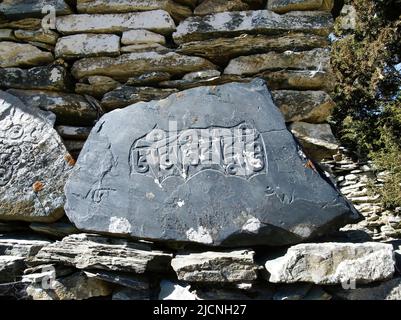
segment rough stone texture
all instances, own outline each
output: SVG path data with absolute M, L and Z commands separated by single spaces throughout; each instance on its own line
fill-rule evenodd
M 15 40 L 14 33 L 15 32 L 11 29 L 0 29 L 0 39 L 1 41 L 8 40 Z
M 191 286 L 189 285 L 185 285 L 172 282 L 167 280 L 163 280 L 160 284 L 160 287 L 159 300 L 198 300 L 196 293 L 191 292 L 190 290 Z
M 227 36 L 237 36 L 246 33 L 275 34 L 284 34 L 290 32 L 305 32 L 325 36 L 329 34 L 332 27 L 332 22 L 331 15 L 313 12 L 297 12 L 280 15 L 268 10 L 260 10 L 258 11 L 248 11 L 228 12 L 218 13 L 206 16 L 194 17 L 190 17 L 179 24 L 176 31 L 173 35 L 174 41 L 179 44 L 184 42 L 204 40 L 212 37 Z
M 52 288 L 46 289 L 42 288 L 41 283 L 34 283 L 28 286 L 26 290 L 29 296 L 34 300 L 82 300 L 94 297 L 107 296 L 111 295 L 112 289 L 108 283 L 91 276 L 86 272 L 79 272 L 72 275 L 54 280 L 52 283 Z
M 127 85 L 138 86 L 156 85 L 160 82 L 169 80 L 171 77 L 170 73 L 164 72 L 149 72 L 147 73 L 141 74 L 141 75 L 129 78 L 126 83 Z
M 171 0 L 77 0 L 77 8 L 79 13 L 116 13 L 138 11 L 148 11 L 161 9 L 167 11 L 174 19 L 179 20 L 184 19 L 192 14 L 192 10 L 189 8 Z
M 89 95 L 99 99 L 101 99 L 105 93 L 109 92 L 115 89 L 121 85 L 121 83 L 117 81 L 112 78 L 105 76 L 92 76 L 87 79 L 87 83 L 76 83 L 75 92 L 79 94 Z
M 78 160 L 74 173 L 66 185 L 65 190 L 67 196 L 66 213 L 79 229 L 124 234 L 147 239 L 198 242 L 210 245 L 238 246 L 256 244 L 273 245 L 295 243 L 356 220 L 359 216 L 333 186 L 315 170 L 307 165 L 308 161 L 286 128 L 283 117 L 272 101 L 263 81 L 259 79 L 249 84 L 233 83 L 215 87 L 197 88 L 175 94 L 164 100 L 136 104 L 122 110 L 116 110 L 102 117 L 94 128 Z M 220 157 L 218 151 L 215 165 L 202 160 L 188 166 L 187 159 L 173 167 L 162 160 L 161 167 L 147 156 L 150 143 L 143 139 L 155 128 L 169 132 L 169 120 L 177 121 L 177 133 L 170 132 L 172 141 L 186 129 L 213 128 L 227 128 L 230 132 L 243 123 L 257 132 L 254 143 L 258 146 L 252 153 L 245 152 L 237 157 L 232 156 Z M 126 130 L 115 130 L 117 124 Z M 230 143 L 223 143 L 226 149 Z
M 232 283 L 251 282 L 257 278 L 257 268 L 254 262 L 254 252 L 251 250 L 239 250 L 241 251 L 221 252 L 210 252 L 194 253 L 178 255 L 172 260 L 171 264 L 176 273 L 179 280 L 190 282 L 215 283 Z
M 24 259 L 23 257 L 11 256 L 7 255 L 1 256 L 0 254 L 0 283 L 3 283 L 15 281 L 22 273 L 25 267 Z
M 7 92 L 17 97 L 27 105 L 41 109 L 45 111 L 50 111 L 56 115 L 57 121 L 59 123 L 71 125 L 91 125 L 97 118 L 97 112 L 91 104 L 82 96 L 75 94 L 36 90 L 23 90 L 11 89 Z
M 58 263 L 75 267 L 79 269 L 101 269 L 115 271 L 123 271 L 139 273 L 143 273 L 146 271 L 166 271 L 173 255 L 150 249 L 152 248 L 147 245 L 139 243 L 128 242 L 124 240 L 110 239 L 95 235 L 81 234 L 66 236 L 62 241 L 58 241 L 41 249 L 34 259 L 34 263 L 38 264 L 49 263 Z
M 354 281 L 358 284 L 390 279 L 394 272 L 394 265 L 393 250 L 392 245 L 372 242 L 366 243 L 316 243 L 300 244 L 289 248 L 286 254 L 283 256 L 266 262 L 265 267 L 270 274 L 269 281 L 275 283 L 311 282 L 317 284 L 335 284 L 348 283 Z
M 89 76 L 96 75 L 110 76 L 115 79 L 124 81 L 133 76 L 155 71 L 166 72 L 177 75 L 206 69 L 214 69 L 215 67 L 211 62 L 199 57 L 193 57 L 182 55 L 172 52 L 164 54 L 160 54 L 155 52 L 145 52 L 139 53 L 124 54 L 116 58 L 101 57 L 97 58 L 88 58 L 77 61 L 73 66 L 72 71 L 73 76 L 78 79 Z
M 327 93 L 320 91 L 302 91 L 281 90 L 277 91 L 272 91 L 273 101 L 277 104 L 280 110 L 284 115 L 286 122 L 303 121 L 313 123 L 320 123 L 325 122 L 330 115 L 335 106 L 335 104 Z
M 175 23 L 168 13 L 162 10 L 154 10 L 156 11 L 126 13 L 118 14 L 105 14 L 101 15 L 97 14 L 88 14 L 70 15 L 57 18 L 56 25 L 57 31 L 63 34 L 84 33 L 110 33 L 121 32 L 133 29 L 145 29 L 164 34 L 168 34 L 175 30 Z
M 21 235 L 16 236 L 11 235 L 7 236 L 0 236 L 0 255 L 7 255 L 26 258 L 35 256 L 39 250 L 50 243 L 50 241 L 38 237 L 34 237 L 27 235 Z
M 172 88 L 172 89 L 176 88 L 179 90 L 184 90 L 188 89 L 202 86 L 206 86 L 219 85 L 232 82 L 250 82 L 252 79 L 245 79 L 238 76 L 224 75 L 222 76 L 214 76 L 207 78 L 202 79 L 200 78 L 184 79 L 164 81 L 159 83 L 159 87 Z
M 119 54 L 120 50 L 120 37 L 115 35 L 93 34 L 81 34 L 77 35 L 73 35 L 60 38 L 57 43 L 55 49 L 55 53 L 56 57 L 69 58 L 76 58 L 100 56 L 115 56 Z
M 225 0 L 205 0 L 195 8 L 194 13 L 196 15 L 205 15 L 212 14 L 220 12 L 229 11 L 238 11 L 249 10 L 250 8 L 249 4 L 244 1 L 240 0 L 233 0 L 229 1 Z
M 28 30 L 33 30 L 40 29 L 41 27 L 42 20 L 41 19 L 31 18 L 25 18 L 27 19 L 23 19 L 15 21 L 10 21 L 3 23 L 2 24 L 0 20 L 0 27 L 3 28 L 19 29 Z
M 163 99 L 167 97 L 171 94 L 177 92 L 177 89 L 164 89 L 148 87 L 136 87 L 128 86 L 124 85 L 116 89 L 105 94 L 101 102 L 102 107 L 106 110 L 112 110 L 118 108 L 122 108 L 137 102 L 154 100 Z
M 319 47 L 328 47 L 328 41 L 326 37 L 315 35 L 299 33 L 289 34 L 290 35 L 275 36 L 273 35 L 269 36 L 261 34 L 254 35 L 250 34 L 244 34 L 235 37 L 225 38 L 208 39 L 201 41 L 193 41 L 181 44 L 177 50 L 177 52 L 188 55 L 194 55 L 206 58 L 216 63 L 226 64 L 231 59 L 240 56 L 252 54 L 265 53 L 272 51 L 282 52 L 288 50 L 294 50 L 295 47 L 298 50 L 308 50 Z
M 35 67 L 30 69 L 10 68 L 0 68 L 0 87 L 10 88 L 25 89 L 50 90 L 67 90 L 69 86 L 69 82 L 66 69 L 62 66 L 58 65 L 47 65 L 49 66 Z
M 270 52 L 270 53 L 245 56 L 239 57 L 232 60 L 224 71 L 225 74 L 244 75 L 252 75 L 267 70 L 292 69 L 310 70 L 312 76 L 314 72 L 327 72 L 330 68 L 330 50 L 319 48 L 308 51 L 297 52 L 291 51 L 286 51 L 283 53 Z
M 49 63 L 51 63 L 54 59 L 51 53 L 42 51 L 33 45 L 16 43 L 7 41 L 2 41 L 4 42 L 0 42 L 0 68 L 17 67 L 27 67 Z
M 157 43 L 150 43 L 148 44 L 139 44 L 123 46 L 121 48 L 121 53 L 131 53 L 148 52 L 152 52 L 163 53 L 174 52 L 171 49 L 161 45 Z
M 269 0 L 267 4 L 267 9 L 273 11 L 277 13 L 286 13 L 290 11 L 318 10 L 327 11 L 331 11 L 334 4 L 334 0 Z
M 332 132 L 331 128 L 329 124 L 312 124 L 304 122 L 294 122 L 289 127 L 292 133 L 295 135 L 307 152 L 309 156 L 318 161 L 319 161 L 325 158 L 330 158 L 338 152 L 339 145 Z
M 25 105 L 17 98 L 0 90 L 0 148 L 1 152 L 0 165 L 0 220 L 46 221 L 47 222 L 56 220 L 64 214 L 63 210 L 64 200 L 63 186 L 69 174 L 71 167 L 68 162 L 69 155 L 56 131 L 53 129 L 54 117 L 38 109 Z
M 56 11 L 57 16 L 73 13 L 67 3 L 63 0 L 43 0 L 39 1 L 35 0 L 3 0 L 0 4 L 0 12 L 6 17 L 10 19 L 35 18 L 43 18 L 42 9 L 46 6 L 52 6 Z
M 124 45 L 141 44 L 158 43 L 164 45 L 166 42 L 165 37 L 161 35 L 147 30 L 143 30 L 139 29 L 140 30 L 133 30 L 127 31 L 122 34 L 121 43 Z
M 67 221 L 58 221 L 54 223 L 32 223 L 29 225 L 30 229 L 37 233 L 46 235 L 51 237 L 54 238 L 60 239 L 72 234 L 80 233 L 81 232 L 72 225 L 72 224 Z
M 85 140 L 87 139 L 92 128 L 93 127 L 77 127 L 60 125 L 62 126 L 56 126 L 56 130 L 61 137 L 63 138 L 75 140 Z
M 400 276 L 390 280 L 382 283 L 377 284 L 373 284 L 365 286 L 359 286 L 350 290 L 346 290 L 339 288 L 334 289 L 330 290 L 334 295 L 341 299 L 350 300 L 401 300 L 401 280 Z
M 56 32 L 49 30 L 45 31 L 42 29 L 38 29 L 40 30 L 15 30 L 14 32 L 15 38 L 16 38 L 23 41 L 32 41 L 44 43 L 52 45 L 56 44 L 58 38 L 58 34 Z

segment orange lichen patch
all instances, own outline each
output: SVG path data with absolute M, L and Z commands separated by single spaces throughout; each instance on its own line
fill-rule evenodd
M 42 182 L 38 181 L 36 181 L 33 185 L 32 187 L 34 191 L 35 192 L 39 192 L 43 190 L 44 186 L 44 184 Z
M 65 161 L 69 164 L 67 165 L 73 166 L 77 163 L 76 162 L 74 158 L 69 154 L 66 154 L 64 157 Z
M 315 172 L 318 173 L 315 166 L 311 160 L 307 160 L 307 161 L 304 165 L 304 167 L 311 169 Z

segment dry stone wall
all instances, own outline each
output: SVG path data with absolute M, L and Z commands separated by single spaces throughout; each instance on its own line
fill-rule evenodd
M 87 0 L 46 0 L 39 2 L 31 0 L 5 0 L 0 3 L 0 88 L 5 102 L 11 95 L 20 105 L 31 107 L 44 130 L 52 135 L 38 144 L 45 155 L 52 154 L 51 158 L 38 154 L 39 162 L 32 161 L 33 168 L 41 167 L 43 172 L 30 171 L 36 184 L 23 186 L 32 197 L 26 200 L 34 215 L 19 217 L 19 211 L 4 205 L 3 192 L 0 201 L 0 295 L 18 299 L 59 300 L 100 298 L 120 300 L 139 299 L 320 299 L 401 299 L 400 264 L 400 222 L 396 214 L 383 210 L 377 197 L 368 193 L 369 178 L 380 184 L 380 178 L 369 164 L 355 163 L 339 146 L 327 121 L 334 107 L 330 94 L 335 85 L 330 66 L 330 35 L 333 25 L 332 9 L 334 0 Z M 65 216 L 60 219 L 60 186 L 75 163 L 93 127 L 101 129 L 100 118 L 111 111 L 137 103 L 163 99 L 191 88 L 206 86 L 212 91 L 214 87 L 232 82 L 249 83 L 255 78 L 264 79 L 275 103 L 282 113 L 288 127 L 305 149 L 302 154 L 306 173 L 324 175 L 316 165 L 319 161 L 327 174 L 366 219 L 358 224 L 346 226 L 343 231 L 313 239 L 317 242 L 277 248 L 242 246 L 234 249 L 184 246 L 180 244 L 162 244 L 89 234 L 77 229 Z M 7 177 L 4 164 L 14 160 L 7 141 L 7 153 L 1 149 L 0 188 Z M 53 178 L 57 196 L 40 193 Z M 251 231 L 261 225 L 252 220 L 247 226 Z M 194 230 L 195 238 L 206 237 L 200 230 Z M 0 131 L 12 127 L 9 123 L 1 124 Z M 119 219 L 114 226 L 119 230 L 124 226 Z M 42 286 L 49 279 L 54 279 L 51 287 Z M 11 188 L 6 195 L 11 198 L 16 196 Z M 23 150 L 26 158 L 32 156 L 29 150 Z M 30 164 L 16 161 L 24 168 Z M 287 243 L 301 242 L 298 238 Z M 58 176 L 48 177 L 55 171 Z

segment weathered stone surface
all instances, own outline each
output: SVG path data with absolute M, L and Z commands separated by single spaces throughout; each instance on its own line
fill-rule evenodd
M 138 11 L 165 10 L 176 20 L 181 20 L 188 17 L 192 14 L 192 10 L 189 8 L 171 0 L 77 0 L 77 6 L 78 12 L 83 13 L 117 13 Z
M 158 43 L 164 45 L 166 42 L 165 37 L 159 34 L 146 30 L 139 29 L 137 30 L 133 30 L 127 31 L 122 34 L 121 43 L 124 45 L 141 44 Z
M 198 16 L 190 17 L 179 24 L 176 31 L 173 35 L 174 41 L 179 44 L 184 42 L 204 40 L 212 37 L 227 36 L 237 36 L 246 33 L 256 33 L 273 35 L 276 34 L 285 34 L 289 32 L 302 32 L 320 35 L 324 36 L 329 34 L 332 27 L 332 20 L 331 15 L 313 12 L 297 12 L 280 15 L 268 10 L 259 10 L 257 11 L 247 11 L 225 12 L 204 16 Z
M 220 71 L 212 69 L 213 70 L 205 70 L 196 72 L 192 72 L 185 75 L 182 79 L 185 80 L 192 81 L 209 79 L 211 78 L 218 77 L 221 75 Z
M 170 73 L 164 72 L 150 72 L 142 74 L 141 75 L 129 78 L 126 83 L 128 85 L 137 86 L 141 86 L 154 85 L 160 82 L 169 80 L 171 77 Z
M 0 27 L 3 28 L 19 29 L 28 30 L 33 30 L 40 29 L 42 20 L 41 19 L 31 18 L 27 18 L 25 19 L 24 19 L 2 23 L 0 23 Z
M 281 89 L 304 90 L 322 90 L 327 92 L 331 92 L 334 88 L 335 84 L 335 79 L 330 71 L 302 70 L 284 70 L 276 71 L 268 70 L 260 73 L 256 76 L 266 80 L 270 88 L 274 90 Z
M 25 105 L 17 98 L 5 92 L 0 91 L 0 150 L 2 155 L 0 159 L 0 220 L 51 221 L 59 219 L 63 214 L 64 197 L 63 188 L 71 168 L 67 161 L 69 155 L 56 131 L 53 129 L 54 117 L 38 109 Z
M 158 33 L 167 34 L 173 32 L 175 29 L 175 23 L 168 13 L 162 10 L 155 10 L 155 11 L 114 14 L 88 14 L 70 15 L 57 18 L 56 25 L 57 31 L 63 34 L 84 33 L 110 33 L 121 32 L 133 29 L 147 29 Z
M 264 82 L 260 79 L 248 84 L 233 83 L 220 86 L 197 88 L 174 94 L 163 100 L 136 104 L 122 110 L 117 110 L 103 116 L 93 130 L 83 149 L 72 176 L 66 185 L 67 203 L 65 209 L 70 219 L 79 229 L 124 234 L 147 239 L 197 242 L 210 245 L 237 246 L 255 244 L 271 245 L 296 243 L 358 219 L 358 215 L 334 187 L 317 172 L 307 166 L 308 160 L 302 155 L 292 135 L 287 131 L 283 117 L 272 101 Z M 251 142 L 257 144 L 257 149 L 236 157 L 228 155 L 223 156 L 218 152 L 203 154 L 212 147 L 208 145 L 202 146 L 203 159 L 189 166 L 181 146 L 172 155 L 172 161 L 177 162 L 176 166 L 154 162 L 145 150 L 152 150 L 146 137 L 154 128 L 168 132 L 172 142 L 192 128 L 199 135 L 202 128 L 211 128 L 216 135 L 222 134 L 219 128 L 225 128 L 231 135 L 244 123 L 257 134 Z M 169 129 L 170 121 L 177 121 L 177 131 Z M 230 143 L 222 141 L 222 148 L 229 149 Z M 208 162 L 211 153 L 215 155 L 213 163 Z M 116 131 L 116 126 L 125 129 Z
M 196 76 L 191 79 L 184 79 L 164 81 L 157 84 L 161 87 L 168 88 L 176 88 L 179 90 L 184 90 L 201 86 L 219 85 L 232 82 L 249 82 L 253 79 L 247 78 L 242 78 L 238 76 L 226 75 L 220 76 L 213 76 L 209 78 L 200 79 L 196 79 Z
M 2 256 L 0 254 L 0 283 L 10 282 L 15 281 L 22 274 L 23 270 L 25 267 L 24 259 L 23 257 L 19 257 L 6 255 Z
M 332 132 L 331 128 L 329 124 L 312 124 L 304 122 L 295 122 L 290 125 L 291 132 L 295 135 L 302 145 L 307 152 L 309 156 L 318 161 L 319 161 L 325 158 L 330 158 L 338 152 L 339 145 Z
M 286 254 L 283 256 L 266 262 L 265 266 L 270 275 L 269 281 L 275 283 L 311 282 L 317 284 L 334 284 L 349 283 L 354 281 L 358 284 L 390 279 L 395 270 L 394 266 L 393 249 L 391 245 L 381 243 L 369 242 L 356 244 L 350 243 L 316 243 L 300 244 L 289 248 Z
M 222 0 L 205 0 L 195 8 L 194 13 L 196 15 L 206 15 L 211 14 L 228 11 L 238 11 L 249 10 L 250 8 L 249 4 L 244 1 L 240 0 L 234 0 L 230 1 Z
M 174 52 L 171 49 L 161 45 L 157 43 L 151 43 L 149 44 L 139 44 L 123 46 L 120 48 L 121 53 L 133 53 L 148 52 L 152 52 L 163 53 Z
M 160 251 L 152 250 L 150 246 L 139 243 L 128 242 L 124 240 L 110 239 L 95 235 L 83 234 L 75 234 L 65 238 L 41 249 L 33 261 L 38 264 L 47 263 L 58 263 L 75 267 L 79 269 L 100 269 L 114 271 L 122 271 L 140 273 L 147 271 L 154 271 L 158 272 L 168 270 L 172 255 L 164 253 Z M 117 231 L 122 223 L 117 219 L 110 226 L 110 231 Z
M 56 127 L 56 130 L 61 137 L 63 138 L 75 140 L 83 140 L 87 139 L 92 128 L 93 127 L 81 127 L 65 126 L 61 125 Z
M 69 235 L 79 233 L 79 230 L 75 228 L 72 224 L 66 221 L 58 221 L 54 223 L 32 223 L 29 225 L 30 229 L 38 233 L 53 237 L 58 239 L 63 238 Z
M 140 290 L 129 288 L 123 288 L 117 290 L 113 292 L 112 300 L 134 301 L 141 300 L 150 300 L 150 294 L 148 290 Z
M 308 70 L 316 72 L 327 72 L 330 68 L 330 50 L 319 48 L 314 50 L 300 52 L 288 51 L 281 53 L 272 52 L 264 54 L 260 54 L 240 57 L 231 60 L 224 72 L 225 74 L 244 75 L 251 75 L 259 73 L 266 70 L 270 70 L 289 69 Z
M 346 290 L 339 288 L 332 289 L 330 290 L 336 297 L 347 300 L 401 300 L 401 278 L 398 277 L 382 283 L 363 286 L 359 286 L 350 290 Z
M 149 87 L 135 87 L 125 85 L 105 94 L 101 102 L 102 107 L 107 110 L 112 110 L 118 108 L 122 108 L 137 102 L 143 101 L 147 101 L 163 99 L 167 97 L 171 94 L 178 91 L 175 89 L 164 89 Z
M 0 42 L 0 68 L 15 67 L 21 66 L 26 67 L 50 63 L 54 60 L 52 53 L 42 51 L 32 45 L 28 44 L 23 44 L 6 41 L 2 41 L 4 42 Z
M 184 254 L 179 254 L 172 260 L 171 264 L 176 273 L 179 280 L 190 282 L 217 283 L 232 283 L 251 282 L 257 278 L 257 268 L 254 262 L 254 252 L 251 250 L 237 250 L 239 251 L 223 252 L 208 252 Z
M 72 275 L 54 280 L 52 283 L 52 288 L 46 289 L 43 288 L 41 283 L 34 283 L 28 286 L 26 290 L 29 296 L 34 300 L 83 300 L 95 297 L 112 295 L 112 288 L 108 283 L 91 276 L 88 272 L 79 272 Z
M 38 29 L 40 30 L 15 30 L 14 32 L 15 38 L 20 39 L 18 40 L 28 41 L 39 42 L 53 45 L 56 44 L 58 38 L 58 34 L 56 32 L 49 30 L 45 31 L 42 29 Z
M 69 81 L 66 70 L 63 66 L 57 65 L 47 65 L 49 66 L 35 67 L 30 69 L 10 68 L 0 68 L 0 87 L 7 88 L 27 89 L 50 90 L 62 91 L 68 89 L 69 85 Z
M 92 96 L 96 98 L 101 99 L 104 94 L 115 89 L 121 85 L 121 83 L 117 81 L 110 77 L 104 76 L 92 76 L 85 80 L 89 83 L 76 83 L 75 92 L 79 94 L 88 95 Z
M 85 98 L 79 95 L 57 92 L 37 90 L 25 90 L 11 89 L 7 91 L 22 100 L 27 105 L 39 108 L 45 111 L 50 111 L 56 115 L 57 123 L 60 123 L 70 125 L 91 125 L 97 118 L 97 112 Z
M 0 40 L 2 41 L 6 40 L 7 41 L 11 40 L 11 41 L 15 40 L 14 33 L 12 29 L 0 29 Z
M 100 56 L 115 56 L 119 54 L 120 50 L 120 37 L 115 35 L 97 34 L 80 34 L 76 35 L 72 35 L 60 38 L 57 43 L 55 49 L 55 53 L 56 57 L 60 57 L 68 59 L 73 58 L 91 57 Z
M 39 250 L 51 242 L 42 238 L 30 236 L 25 234 L 26 235 L 22 235 L 14 236 L 16 235 L 3 236 L 5 235 L 0 236 L 0 255 L 7 255 L 26 258 L 32 257 L 37 254 Z
M 78 79 L 89 76 L 96 75 L 100 75 L 109 76 L 117 80 L 128 80 L 130 77 L 154 71 L 165 72 L 175 75 L 184 74 L 189 72 L 216 68 L 213 64 L 203 58 L 197 57 L 193 57 L 182 55 L 172 52 L 164 54 L 153 52 L 138 53 L 124 54 L 116 58 L 101 57 L 95 58 L 88 58 L 80 60 L 74 63 L 72 70 L 74 77 Z
M 267 4 L 267 9 L 273 11 L 277 13 L 286 13 L 290 11 L 318 10 L 325 11 L 329 11 L 333 8 L 334 0 L 269 0 Z
M 320 123 L 325 122 L 330 115 L 335 105 L 334 103 L 328 94 L 322 91 L 304 91 L 282 90 L 272 92 L 273 99 L 283 114 L 287 122 L 303 121 L 311 123 Z
M 43 18 L 42 9 L 46 6 L 51 6 L 55 9 L 57 16 L 73 13 L 67 3 L 63 0 L 44 0 L 40 1 L 34 0 L 5 0 L 0 3 L 0 13 L 6 17 L 10 19 L 32 18 Z

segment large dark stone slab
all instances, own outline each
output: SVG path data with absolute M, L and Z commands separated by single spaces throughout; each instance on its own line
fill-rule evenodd
M 67 199 L 65 210 L 70 219 L 81 229 L 156 240 L 194 242 L 217 246 L 268 245 L 281 245 L 300 242 L 359 219 L 359 215 L 327 179 L 316 170 L 305 157 L 291 134 L 286 128 L 283 117 L 272 101 L 270 94 L 262 80 L 258 79 L 246 84 L 234 83 L 217 86 L 195 88 L 172 95 L 164 100 L 138 103 L 124 109 L 113 111 L 102 117 L 92 131 L 83 149 L 73 173 L 65 187 Z M 166 153 L 166 142 L 162 137 L 168 137 L 170 154 Z M 235 139 L 234 149 L 230 149 Z

